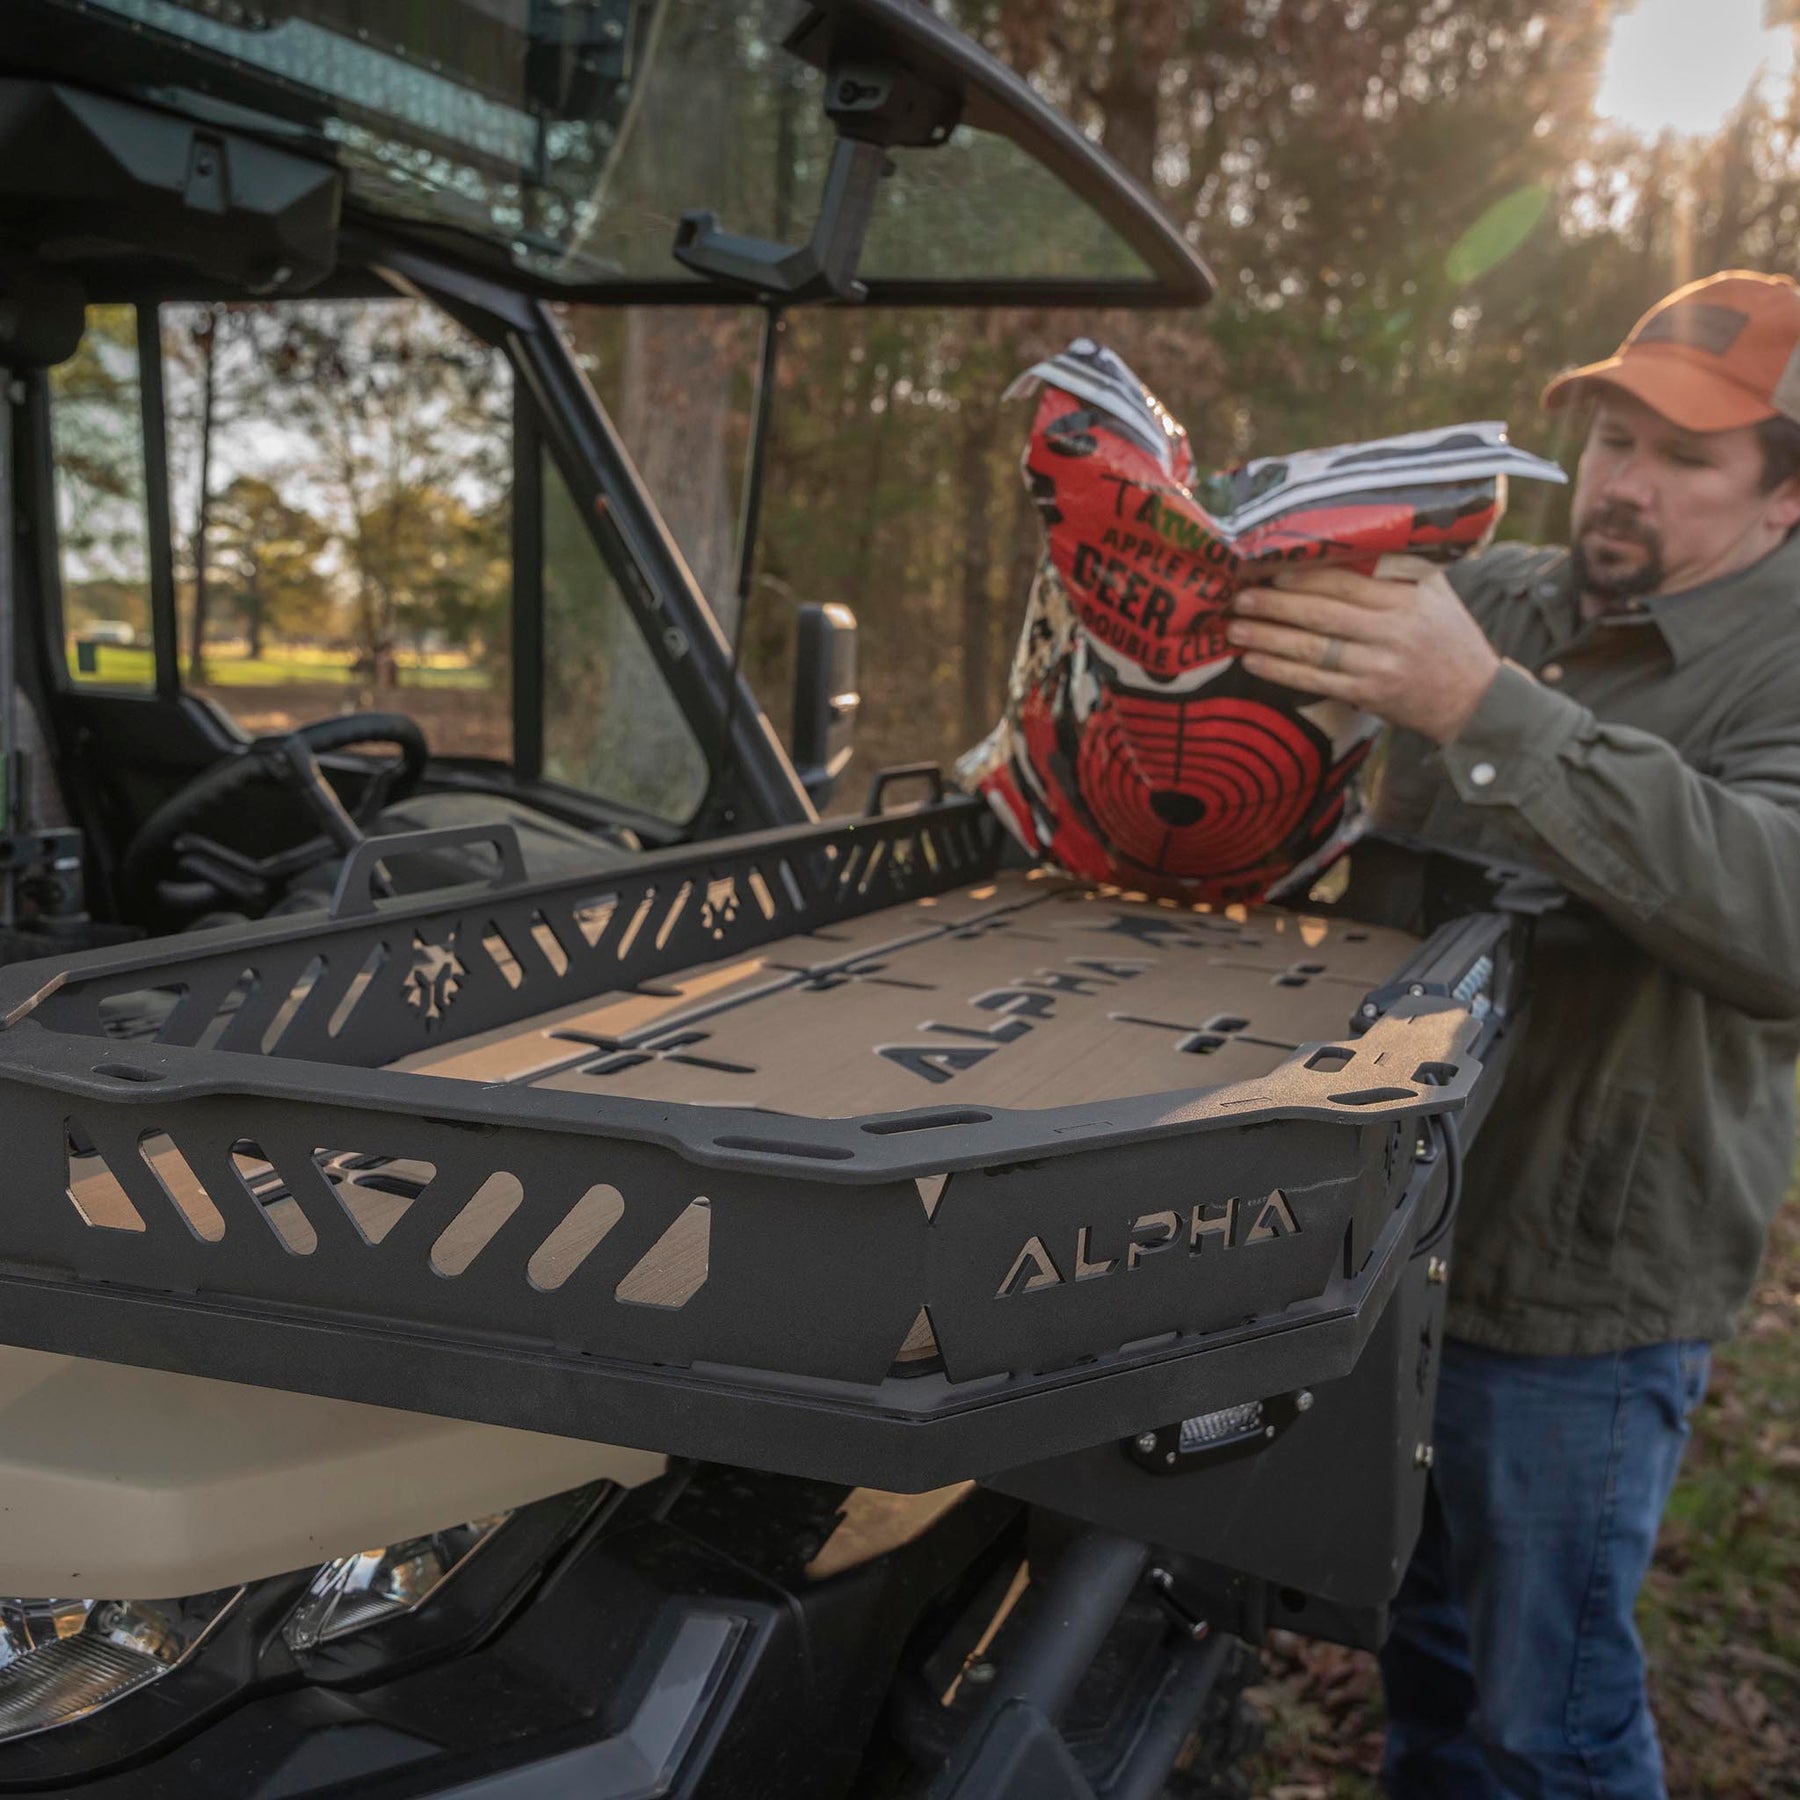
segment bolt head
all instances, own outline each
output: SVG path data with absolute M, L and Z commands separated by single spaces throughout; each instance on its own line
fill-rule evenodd
M 1375 1018 L 1379 1010 L 1373 1001 L 1363 1003 L 1359 1009 L 1360 1016 L 1367 1018 Z
M 1295 1396 L 1295 1407 L 1298 1412 L 1305 1412 L 1311 1409 L 1315 1402 L 1315 1397 L 1310 1390 L 1302 1390 Z
M 1137 1437 L 1135 1441 L 1136 1447 L 1141 1453 L 1148 1454 L 1154 1453 L 1159 1445 L 1155 1432 L 1145 1432 Z

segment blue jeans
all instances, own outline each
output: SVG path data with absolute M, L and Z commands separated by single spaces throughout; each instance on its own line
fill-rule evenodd
M 1394 1800 L 1656 1800 L 1666 1792 L 1633 1610 L 1711 1360 L 1705 1343 L 1680 1341 L 1598 1356 L 1518 1356 L 1448 1340 L 1444 1347 L 1434 1426 L 1434 1462 L 1424 1528 L 1398 1597 L 1381 1664 L 1390 1717 L 1384 1780 Z

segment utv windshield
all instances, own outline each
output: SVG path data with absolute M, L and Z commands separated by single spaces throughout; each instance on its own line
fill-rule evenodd
M 834 137 L 820 106 L 824 75 L 783 45 L 811 9 L 800 0 L 440 0 L 430 5 L 375 7 L 350 0 L 50 0 L 90 21 L 109 15 L 131 35 L 115 66 L 128 87 L 188 114 L 280 134 L 328 156 L 345 172 L 352 209 L 477 241 L 520 272 L 565 292 L 706 286 L 670 254 L 680 216 L 690 208 L 714 209 L 733 231 L 777 241 L 804 240 L 816 211 Z M 1081 168 L 1089 147 L 1019 82 L 998 105 L 990 91 L 969 108 L 984 129 L 961 123 L 942 147 L 894 150 L 859 270 L 874 292 L 885 286 L 1121 284 L 1194 299 L 1205 274 L 1140 197 L 1126 190 L 1101 207 Z M 944 30 L 922 7 L 905 30 Z M 1012 80 L 970 47 L 987 79 Z

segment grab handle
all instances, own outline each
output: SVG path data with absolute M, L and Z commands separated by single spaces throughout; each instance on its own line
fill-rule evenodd
M 356 846 L 346 858 L 331 899 L 329 917 L 335 921 L 375 913 L 376 903 L 373 881 L 383 860 L 395 855 L 450 849 L 472 844 L 488 844 L 497 851 L 500 865 L 490 884 L 498 888 L 523 883 L 528 877 L 516 829 L 510 822 L 459 825 L 409 831 L 368 838 Z
M 865 808 L 865 817 L 881 817 L 885 792 L 891 786 L 910 780 L 925 780 L 931 788 L 930 799 L 932 803 L 943 802 L 948 792 L 945 777 L 936 763 L 918 762 L 887 767 L 876 772 L 872 779 Z

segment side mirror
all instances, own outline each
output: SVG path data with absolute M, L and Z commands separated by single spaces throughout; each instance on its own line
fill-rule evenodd
M 793 755 L 802 784 L 815 805 L 824 805 L 852 756 L 856 717 L 861 703 L 857 684 L 858 626 L 852 610 L 841 604 L 803 604 L 799 609 L 793 735 Z

